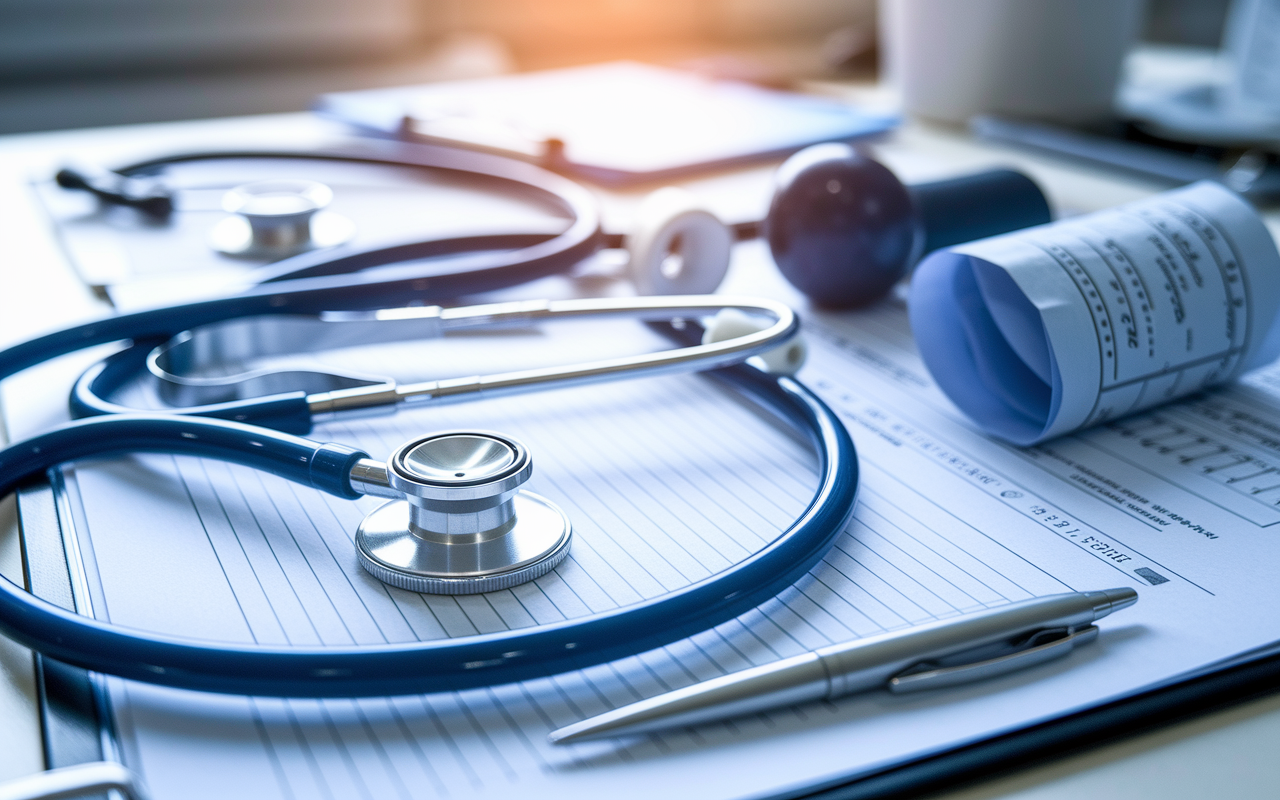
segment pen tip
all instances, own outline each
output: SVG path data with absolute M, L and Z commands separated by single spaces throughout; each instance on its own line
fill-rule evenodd
M 602 737 L 590 735 L 597 732 L 596 726 L 587 724 L 592 720 L 585 721 L 573 724 L 554 730 L 548 734 L 548 742 L 554 745 L 570 744 L 579 741 Z
M 1138 601 L 1138 593 L 1134 589 L 1127 587 L 1122 587 L 1088 593 L 1092 596 L 1095 612 L 1095 619 L 1102 617 L 1114 612 L 1129 607 Z

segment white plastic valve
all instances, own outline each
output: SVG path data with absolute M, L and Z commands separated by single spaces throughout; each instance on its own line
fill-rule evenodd
M 735 338 L 769 328 L 770 323 L 752 317 L 736 309 L 724 309 L 711 318 L 706 325 L 702 339 L 704 345 Z M 784 344 L 748 360 L 763 368 L 768 374 L 794 376 L 804 364 L 807 357 L 807 345 L 802 335 L 798 334 Z
M 694 197 L 682 188 L 666 187 L 649 195 L 640 205 L 632 232 L 626 237 L 626 247 L 630 254 L 629 271 L 638 293 L 642 295 L 710 294 L 720 285 L 728 269 L 733 239 L 732 233 L 718 218 L 698 205 Z

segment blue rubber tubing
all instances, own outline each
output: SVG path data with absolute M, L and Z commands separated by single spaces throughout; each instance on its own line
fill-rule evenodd
M 708 374 L 731 385 L 808 436 L 819 458 L 819 485 L 812 500 L 792 525 L 764 548 L 726 570 L 663 596 L 585 618 L 529 628 L 453 639 L 354 647 L 269 647 L 193 640 L 124 628 L 74 614 L 30 594 L 8 580 L 0 580 L 0 630 L 23 645 L 65 663 L 134 680 L 204 691 L 266 696 L 341 697 L 411 694 L 498 684 L 564 672 L 649 650 L 710 628 L 746 612 L 793 584 L 824 557 L 853 514 L 859 482 L 857 454 L 847 430 L 827 405 L 795 379 L 772 377 L 740 364 Z M 9 494 L 23 481 L 69 460 L 132 451 L 170 452 L 219 458 L 253 466 L 340 496 L 354 497 L 348 478 L 351 465 L 366 454 L 347 446 L 317 442 L 230 421 L 166 415 L 126 415 L 81 420 L 0 450 L 0 494 Z

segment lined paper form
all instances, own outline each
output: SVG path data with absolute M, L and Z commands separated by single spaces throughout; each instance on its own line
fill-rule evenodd
M 1269 575 L 1280 549 L 1252 499 L 1221 498 L 1209 489 L 1223 485 L 1142 441 L 1143 416 L 1027 450 L 996 443 L 973 429 L 933 386 L 915 354 L 902 308 L 888 303 L 856 315 L 807 316 L 812 361 L 801 375 L 844 417 L 858 445 L 864 482 L 856 518 L 821 565 L 789 589 L 738 619 L 653 652 L 517 684 L 406 697 L 322 700 L 230 697 L 109 680 L 116 730 L 128 764 L 142 773 L 155 797 L 491 798 L 704 796 L 708 798 L 771 797 L 969 742 L 1130 692 L 1280 639 L 1280 624 L 1267 612 L 1280 599 Z M 352 546 L 354 527 L 375 501 L 345 502 L 245 468 L 194 458 L 151 455 L 76 465 L 69 482 L 98 615 L 119 624 L 222 641 L 338 645 L 460 636 L 580 617 L 667 592 L 725 568 L 779 534 L 808 502 L 815 480 L 813 455 L 793 436 L 702 377 L 684 375 L 428 409 L 322 427 L 312 436 L 362 446 L 379 458 L 412 436 L 453 427 L 485 427 L 524 439 L 535 458 L 531 489 L 557 501 L 574 521 L 575 539 L 569 560 L 544 578 L 509 591 L 459 598 L 421 596 L 381 585 L 358 568 Z M 634 739 L 553 747 L 544 738 L 550 730 L 650 695 L 829 644 L 1043 594 L 1115 587 L 1137 587 L 1141 602 L 1104 622 L 1100 641 L 1057 662 L 980 684 L 905 697 L 874 693 Z M 370 369 L 449 370 L 431 344 L 334 355 Z M 1280 410 L 1262 375 L 1251 383 L 1159 411 L 1192 426 L 1195 403 Z M 525 335 L 448 343 L 461 363 L 478 353 L 517 359 L 558 339 Z M 1235 411 L 1219 411 L 1215 436 L 1259 461 L 1280 456 L 1280 448 L 1247 435 Z M 589 333 L 576 335 L 581 349 L 634 345 Z

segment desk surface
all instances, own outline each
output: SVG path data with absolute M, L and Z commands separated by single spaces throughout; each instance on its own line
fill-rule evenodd
M 274 116 L 0 137 L 0 218 L 5 220 L 7 255 L 0 263 L 0 344 L 92 314 L 98 302 L 68 270 L 53 235 L 31 202 L 29 178 L 48 175 L 69 156 L 92 163 L 119 163 L 165 151 L 276 145 L 300 149 L 335 135 L 334 129 L 305 115 Z M 1273 743 L 1280 738 L 1280 697 L 1272 697 L 946 795 L 946 800 L 1106 798 L 1249 798 L 1272 795 L 1280 779 L 1280 763 L 1274 758 Z M 976 143 L 961 132 L 910 125 L 876 147 L 879 156 L 907 181 L 925 180 L 998 164 L 1020 167 L 1042 184 L 1058 213 L 1082 213 L 1143 197 L 1164 188 L 1096 170 Z M 42 769 L 40 738 L 30 653 L 0 638 L 0 781 Z M 689 182 L 686 186 L 726 219 L 760 218 L 767 204 L 771 166 L 714 175 Z M 20 558 L 12 503 L 0 503 L 0 573 L 20 578 Z M 643 191 L 601 194 L 605 218 L 618 230 Z M 1280 212 L 1271 211 L 1266 218 L 1274 234 L 1280 234 Z

